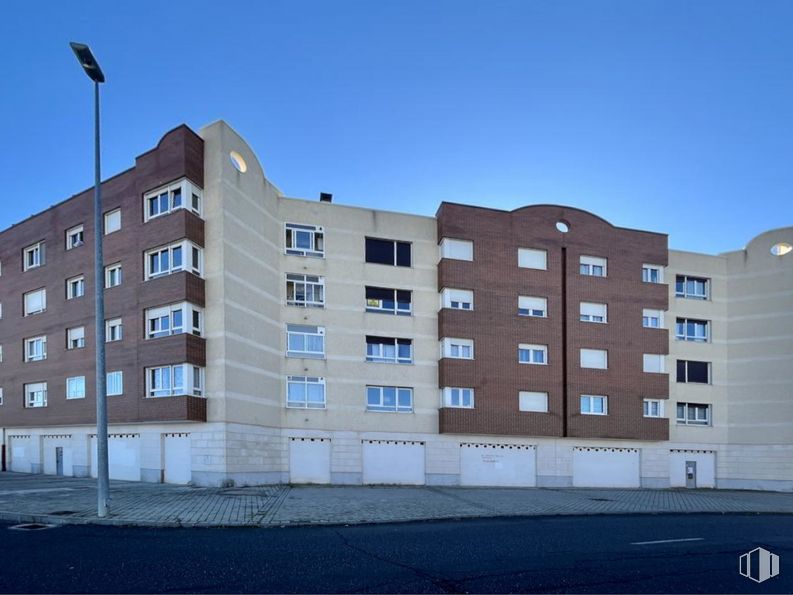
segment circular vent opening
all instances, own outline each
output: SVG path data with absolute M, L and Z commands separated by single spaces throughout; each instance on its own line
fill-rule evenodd
M 570 228 L 570 227 L 569 223 L 563 220 L 561 220 L 556 223 L 556 228 L 559 232 L 564 233 L 565 233 L 569 232 Z
M 247 165 L 243 157 L 239 153 L 235 151 L 231 151 L 229 155 L 231 162 L 235 169 L 241 173 L 245 173 L 247 170 Z
M 780 242 L 772 246 L 770 250 L 771 254 L 777 256 L 783 256 L 793 251 L 793 247 L 789 244 L 784 242 Z

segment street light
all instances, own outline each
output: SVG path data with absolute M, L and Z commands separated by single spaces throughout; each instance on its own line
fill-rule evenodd
M 108 512 L 109 480 L 107 418 L 105 348 L 103 242 L 100 165 L 99 83 L 105 83 L 105 78 L 88 45 L 72 42 L 70 45 L 85 72 L 94 83 L 95 149 L 94 227 L 94 248 L 95 338 L 96 355 L 95 362 L 96 387 L 97 437 L 98 517 L 106 517 Z

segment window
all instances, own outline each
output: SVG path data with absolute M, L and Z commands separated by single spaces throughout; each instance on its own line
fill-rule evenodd
M 78 247 L 84 244 L 84 232 L 83 225 L 79 225 L 66 230 L 66 250 L 70 250 L 74 248 Z
M 664 267 L 659 265 L 643 264 L 642 267 L 642 281 L 648 283 L 663 283 L 663 273 Z
M 518 296 L 518 313 L 520 316 L 539 317 L 547 317 L 547 298 L 528 296 Z
M 3 388 L 0 388 L 0 406 L 4 405 L 3 404 Z
M 606 369 L 608 368 L 608 352 L 605 350 L 581 348 L 580 351 L 580 364 L 581 368 Z
M 707 404 L 681 403 L 677 403 L 677 411 L 676 420 L 678 424 L 687 425 L 692 425 L 707 426 L 711 424 L 711 405 Z
M 589 395 L 581 395 L 580 400 L 581 414 L 590 415 L 607 415 L 607 396 Z
M 407 242 L 370 238 L 366 238 L 365 243 L 365 261 L 369 263 L 375 263 L 396 266 L 411 267 L 411 244 Z
M 643 371 L 647 373 L 665 373 L 665 356 L 660 354 L 643 354 Z
M 3 347 L 4 346 L 0 345 L 0 363 L 2 363 L 3 359 Z
M 689 383 L 710 384 L 711 380 L 711 366 L 710 362 L 685 360 L 677 360 L 677 373 L 676 378 L 679 383 Z
M 643 309 L 643 318 L 642 323 L 644 328 L 663 328 L 663 311 L 659 310 L 649 309 Z
M 39 336 L 26 339 L 24 340 L 25 352 L 25 362 L 39 361 L 47 359 L 47 340 L 46 336 Z
M 440 243 L 440 254 L 441 258 L 469 261 L 473 261 L 473 241 L 445 238 L 443 238 Z
M 25 402 L 25 407 L 29 408 L 46 407 L 47 405 L 47 385 L 46 381 L 41 383 L 24 384 Z
M 410 315 L 412 307 L 412 292 L 408 290 L 402 290 L 365 286 L 366 311 L 400 315 Z
M 293 376 L 287 376 L 287 407 L 323 409 L 326 407 L 325 380 L 321 377 Z
M 156 190 L 144 194 L 144 204 L 145 222 L 157 217 L 184 208 L 193 211 L 196 215 L 201 216 L 202 191 L 186 179 L 182 180 Z
M 66 399 L 80 399 L 85 398 L 85 376 L 79 376 L 77 377 L 69 377 L 66 381 Z
M 121 230 L 121 209 L 116 209 L 111 211 L 104 214 L 104 234 L 107 235 L 115 232 Z
M 83 274 L 66 280 L 66 297 L 68 300 L 84 296 L 85 292 L 85 283 Z
M 548 392 L 523 391 L 519 391 L 519 410 L 527 412 L 548 412 Z
M 46 310 L 46 289 L 42 288 L 42 289 L 35 290 L 24 294 L 24 315 L 27 316 L 38 314 Z
M 467 388 L 447 387 L 443 389 L 443 403 L 445 407 L 458 408 L 474 408 L 474 388 Z
M 524 364 L 547 364 L 547 346 L 541 345 L 520 344 L 518 351 L 518 362 Z
M 106 373 L 106 392 L 107 396 L 118 396 L 123 394 L 123 371 L 114 371 Z
M 122 267 L 121 263 L 114 263 L 116 264 L 109 265 L 105 267 L 105 288 L 110 288 L 118 286 L 122 283 Z
M 377 412 L 403 412 L 408 413 L 413 411 L 413 392 L 412 388 L 387 386 L 367 386 L 367 410 Z
M 607 277 L 607 259 L 598 257 L 581 255 L 580 258 L 579 271 L 581 275 L 604 277 Z
M 646 417 L 659 418 L 664 416 L 663 400 L 653 399 L 643 399 L 643 416 Z
M 27 247 L 23 251 L 23 270 L 26 271 L 41 266 L 45 264 L 45 243 L 42 241 Z
M 166 397 L 184 395 L 203 396 L 204 368 L 187 364 L 177 364 L 150 368 L 146 369 L 146 388 L 148 397 Z
M 123 327 L 121 318 L 116 318 L 112 319 L 106 320 L 105 325 L 105 330 L 106 342 L 110 342 L 121 341 L 123 337 Z
M 547 251 L 543 250 L 523 248 L 518 248 L 518 266 L 521 268 L 529 268 L 534 269 L 547 270 Z
M 184 240 L 166 246 L 157 248 L 146 253 L 146 278 L 151 279 L 183 271 L 189 271 L 200 277 L 203 272 L 203 250 L 189 241 Z
M 366 336 L 366 361 L 371 362 L 408 364 L 412 363 L 412 340 L 386 337 Z
M 190 333 L 197 336 L 202 336 L 203 330 L 203 309 L 188 302 L 181 302 L 161 307 L 150 308 L 145 311 L 146 327 L 146 338 L 150 339 L 184 333 Z
M 287 304 L 304 307 L 324 307 L 324 278 L 319 276 L 296 274 L 289 273 L 286 277 Z
M 692 299 L 707 300 L 709 297 L 709 280 L 705 278 L 681 275 L 676 275 L 676 297 Z
M 85 331 L 84 327 L 75 327 L 66 330 L 67 337 L 67 350 L 85 348 Z
M 473 310 L 474 306 L 474 292 L 470 290 L 444 288 L 441 293 L 441 307 L 446 308 L 464 310 Z
M 295 324 L 287 324 L 287 357 L 316 358 L 325 358 L 325 343 L 324 341 L 325 331 L 324 327 Z
M 285 240 L 286 254 L 303 256 L 324 257 L 324 235 L 323 228 L 318 226 L 287 223 L 285 225 Z
M 706 342 L 709 340 L 709 321 L 684 318 L 676 318 L 676 339 L 685 341 Z
M 466 359 L 474 359 L 474 344 L 473 340 L 456 338 L 444 338 L 441 343 L 442 347 L 441 356 L 445 358 Z
M 607 323 L 607 305 L 605 304 L 585 302 L 580 302 L 580 321 L 584 322 L 603 323 Z

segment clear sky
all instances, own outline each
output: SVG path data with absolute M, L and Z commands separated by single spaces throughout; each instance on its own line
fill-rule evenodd
M 793 1 L 684 0 L 476 1 L 459 0 L 275 1 L 39 1 L 6 3 L 0 14 L 0 32 L 4 41 L 0 98 L 2 118 L 0 229 L 92 185 L 92 89 L 68 47 L 70 39 L 91 45 L 109 81 L 103 88 L 103 172 L 106 177 L 132 166 L 135 156 L 153 147 L 163 133 L 183 122 L 196 129 L 216 119 L 226 119 L 253 146 L 271 180 L 289 197 L 316 198 L 320 191 L 332 192 L 336 202 L 432 215 L 442 199 L 508 209 L 535 203 L 562 203 L 590 210 L 615 224 L 670 233 L 670 247 L 712 253 L 740 248 L 759 232 L 793 223 Z

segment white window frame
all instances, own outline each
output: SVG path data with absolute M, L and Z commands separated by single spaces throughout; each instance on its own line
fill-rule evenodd
M 151 249 L 145 252 L 145 276 L 146 280 L 150 280 L 178 273 L 184 271 L 190 272 L 203 279 L 203 248 L 186 239 Z M 152 256 L 158 256 L 158 261 L 161 261 L 163 253 L 167 253 L 167 266 L 154 272 L 152 269 Z M 173 263 L 173 254 L 176 249 L 181 249 L 181 263 L 175 266 Z
M 4 388 L 0 387 L 0 406 L 2 406 L 4 402 L 4 396 L 3 389 Z
M 580 302 L 579 319 L 582 322 L 601 324 L 607 324 L 608 320 L 608 305 L 603 303 L 585 302 Z M 602 313 L 595 314 L 593 313 L 584 314 L 584 310 L 596 310 L 591 306 L 596 306 L 599 313 L 602 306 Z
M 603 349 L 581 348 L 580 351 L 580 367 L 583 369 L 600 369 L 604 370 L 608 369 L 608 351 Z M 599 365 L 585 365 L 585 360 L 590 361 L 596 358 L 600 359 L 602 356 L 602 365 L 600 361 L 595 362 Z
M 117 208 L 107 212 L 103 216 L 103 231 L 104 235 L 109 235 L 116 232 L 121 230 L 122 224 L 121 208 Z M 117 221 L 118 219 L 117 227 L 110 229 L 109 221 L 117 215 Z
M 677 298 L 698 300 L 702 301 L 706 301 L 710 299 L 711 287 L 711 279 L 697 275 L 689 275 L 681 274 L 675 276 L 675 295 Z M 698 282 L 703 281 L 704 293 L 699 293 L 689 292 L 688 288 L 689 280 Z M 678 291 L 677 287 L 679 278 L 683 278 L 683 289 Z
M 548 413 L 548 404 L 549 396 L 547 392 L 541 391 L 519 391 L 519 411 L 527 412 Z M 539 398 L 545 401 L 541 408 L 535 407 L 533 406 L 533 402 Z
M 366 236 L 365 238 L 364 251 L 364 262 L 368 264 L 380 264 L 386 266 L 394 266 L 406 268 L 413 268 L 413 243 L 408 241 L 387 239 L 378 237 Z M 392 254 L 393 256 L 392 262 L 388 263 L 382 263 L 366 260 L 366 240 L 380 241 L 392 244 L 393 250 Z M 402 265 L 398 264 L 398 248 L 400 244 L 407 245 L 409 246 L 410 265 Z
M 107 396 L 119 396 L 123 395 L 124 390 L 123 385 L 123 371 L 112 371 L 106 373 L 106 392 Z M 115 382 L 114 378 L 118 377 L 118 383 L 120 388 L 121 389 L 117 391 L 113 389 Z
M 204 368 L 186 363 L 149 367 L 145 369 L 146 383 L 146 398 L 157 398 L 186 395 L 204 397 Z M 177 375 L 181 375 L 182 381 L 181 385 L 177 383 Z M 198 377 L 194 376 L 197 369 Z
M 666 356 L 663 354 L 643 354 L 643 373 L 658 373 L 662 374 L 666 373 Z
M 441 308 L 469 311 L 474 311 L 474 291 L 465 289 L 443 288 L 441 292 Z
M 23 250 L 23 271 L 27 271 L 44 265 L 46 261 L 45 254 L 45 242 L 42 240 L 26 247 Z M 34 257 L 30 263 L 29 255 Z
M 648 418 L 664 418 L 664 400 L 660 399 L 643 399 L 643 417 Z
M 400 364 L 413 364 L 413 339 L 368 335 L 366 337 L 366 362 L 375 363 Z M 400 355 L 400 346 L 405 346 L 406 344 L 409 349 L 409 354 L 405 356 Z M 392 355 L 388 355 L 388 348 L 393 347 Z M 380 340 L 370 343 L 369 337 Z
M 47 308 L 46 292 L 46 288 L 42 288 L 30 291 L 23 294 L 23 304 L 24 316 L 33 316 L 45 312 Z M 36 310 L 29 310 L 28 305 L 28 297 L 41 293 L 41 308 Z
M 123 322 L 121 317 L 116 317 L 111 319 L 107 319 L 105 322 L 105 337 L 106 343 L 122 341 L 123 339 Z M 113 333 L 115 328 L 117 329 L 117 333 Z M 113 338 L 114 334 L 117 334 L 117 337 Z
M 608 397 L 604 395 L 590 395 L 582 394 L 580 397 L 580 413 L 583 415 L 593 415 L 604 416 L 608 415 Z M 594 411 L 594 403 L 598 400 L 602 400 L 602 412 Z M 583 405 L 588 402 L 587 406 Z
M 123 281 L 123 271 L 121 262 L 117 262 L 105 267 L 105 289 L 120 286 Z M 112 281 L 118 281 L 113 284 Z
M 201 337 L 204 331 L 204 309 L 189 302 L 179 302 L 150 308 L 144 311 L 145 329 L 145 338 L 149 340 L 173 335 L 186 333 Z M 197 327 L 193 324 L 194 320 L 194 312 L 199 314 L 199 323 Z M 177 325 L 175 320 L 177 312 L 181 318 L 181 324 Z M 167 327 L 163 330 L 163 320 L 167 320 Z M 156 322 L 155 330 L 152 330 L 152 322 Z
M 473 360 L 475 356 L 474 349 L 474 341 L 471 339 L 457 338 L 446 338 L 441 339 L 441 358 Z
M 286 357 L 325 359 L 325 327 L 300 324 L 287 324 L 286 327 L 287 340 L 286 345 Z M 319 351 L 305 349 L 301 350 L 297 349 L 291 349 L 290 346 L 293 338 L 302 338 L 304 347 L 308 346 L 308 338 L 319 338 L 322 349 Z
M 366 385 L 366 410 L 370 412 L 381 413 L 413 413 L 414 394 L 413 388 L 409 387 L 397 386 Z M 394 390 L 394 407 L 385 404 L 385 394 L 388 389 Z M 400 395 L 408 394 L 410 398 L 410 406 L 400 405 Z M 376 390 L 379 394 L 378 404 L 371 404 L 369 400 L 370 394 L 374 394 Z
M 47 335 L 41 335 L 24 339 L 24 362 L 42 361 L 47 359 Z M 31 357 L 31 345 L 35 345 L 40 344 L 39 348 L 35 350 L 35 354 Z
M 84 225 L 80 224 L 66 230 L 65 241 L 67 251 L 74 249 L 85 244 Z
M 466 387 L 444 387 L 442 390 L 442 399 L 443 407 L 454 408 L 473 409 L 475 406 L 475 393 L 474 388 Z
M 286 379 L 286 407 L 300 409 L 325 409 L 327 405 L 327 389 L 324 377 L 300 376 L 289 375 Z M 290 385 L 294 386 L 299 385 L 304 386 L 304 400 L 298 400 L 290 401 Z M 320 386 L 322 394 L 322 401 L 309 401 L 308 396 L 309 386 Z
M 474 245 L 473 241 L 453 238 L 442 238 L 439 245 L 440 258 L 467 261 L 474 261 Z
M 546 249 L 526 248 L 518 248 L 518 267 L 539 270 L 547 270 L 547 259 L 548 253 Z
M 39 408 L 47 406 L 47 382 L 37 382 L 35 383 L 26 383 L 23 387 L 25 399 L 25 408 Z M 31 396 L 37 397 L 32 400 Z
M 518 295 L 518 316 L 546 318 L 548 314 L 547 302 L 547 298 L 536 296 L 528 296 Z
M 66 328 L 66 336 L 67 350 L 82 349 L 86 347 L 85 326 L 77 326 L 77 327 Z
M 66 299 L 70 300 L 84 297 L 85 293 L 85 280 L 84 275 L 81 274 L 70 278 L 66 280 Z M 79 294 L 73 289 L 77 288 L 81 289 Z
M 412 315 L 412 308 L 413 294 L 412 290 L 408 290 L 396 289 L 372 286 L 365 286 L 365 297 L 366 305 L 365 308 L 367 312 L 407 316 Z M 384 306 L 385 300 L 366 297 L 366 291 L 369 289 L 375 289 L 383 291 L 388 291 L 393 293 L 393 308 L 389 308 Z M 398 293 L 402 292 L 410 294 L 409 309 L 399 308 L 399 303 L 405 303 L 398 300 Z
M 705 427 L 712 425 L 713 408 L 712 404 L 704 403 L 677 402 L 676 413 L 676 423 L 679 425 L 684 425 Z M 699 417 L 696 413 L 693 420 L 689 419 L 689 408 L 694 408 L 695 406 L 699 412 L 700 408 L 705 408 L 706 415 L 704 418 Z M 680 417 L 679 410 L 682 405 L 684 409 L 683 417 Z
M 655 283 L 660 284 L 664 283 L 664 266 L 651 264 L 642 264 L 642 281 L 646 283 Z M 654 275 L 657 280 L 652 280 Z
M 706 343 L 710 342 L 711 330 L 711 321 L 707 320 L 683 317 L 677 317 L 675 324 L 675 339 L 679 341 L 686 341 L 702 343 Z M 688 325 L 691 323 L 698 325 L 700 323 L 704 323 L 704 336 L 699 336 L 696 332 L 692 335 L 688 335 Z M 682 323 L 684 330 L 682 334 L 678 330 Z
M 322 226 L 294 223 L 284 223 L 284 230 L 285 254 L 290 255 L 324 258 L 325 254 L 325 238 L 324 229 Z M 298 247 L 295 243 L 298 234 L 308 234 L 311 248 Z
M 581 255 L 579 259 L 579 274 L 586 276 L 603 277 L 607 277 L 607 258 L 593 256 Z
M 143 204 L 144 216 L 144 223 L 176 211 L 182 209 L 188 210 L 203 218 L 202 211 L 203 202 L 202 197 L 202 190 L 186 178 L 183 178 L 177 181 L 150 191 L 144 194 Z M 150 208 L 150 199 L 158 198 L 158 208 L 156 213 L 152 214 Z M 174 205 L 174 195 L 177 188 L 180 192 L 180 205 Z M 198 199 L 198 208 L 193 208 L 193 197 L 194 193 Z M 167 195 L 164 208 L 160 209 L 163 204 L 163 195 Z
M 539 344 L 518 344 L 518 363 L 530 365 L 548 365 L 548 346 Z M 522 361 L 521 356 L 522 352 L 528 352 L 528 361 Z M 535 361 L 535 354 L 541 354 L 542 361 Z
M 325 304 L 325 278 L 322 276 L 297 273 L 286 273 L 286 289 L 287 305 L 302 307 L 311 307 L 324 308 Z M 302 294 L 304 298 L 303 300 L 298 299 L 298 288 L 301 284 L 305 286 Z M 293 287 L 292 292 L 292 297 L 290 300 L 290 283 Z M 307 299 L 311 293 L 311 300 Z M 320 297 L 316 300 L 318 292 Z
M 86 395 L 85 376 L 76 376 L 66 378 L 66 400 L 79 399 L 84 399 Z M 74 385 L 78 380 L 81 384 L 81 386 L 75 387 Z M 80 388 L 83 390 L 76 392 L 72 390 L 75 388 Z
M 684 360 L 676 360 L 675 377 L 675 382 L 683 384 L 690 384 L 702 386 L 712 385 L 712 362 L 701 360 Z M 698 382 L 688 380 L 689 374 L 689 363 L 703 363 L 707 365 L 707 382 Z M 685 375 L 685 379 L 681 381 L 678 377 L 677 372 L 677 368 L 681 362 L 684 363 Z
M 647 328 L 664 329 L 664 311 L 653 309 L 643 309 L 642 314 L 642 324 L 643 328 Z M 657 324 L 653 324 L 653 320 L 657 322 Z

